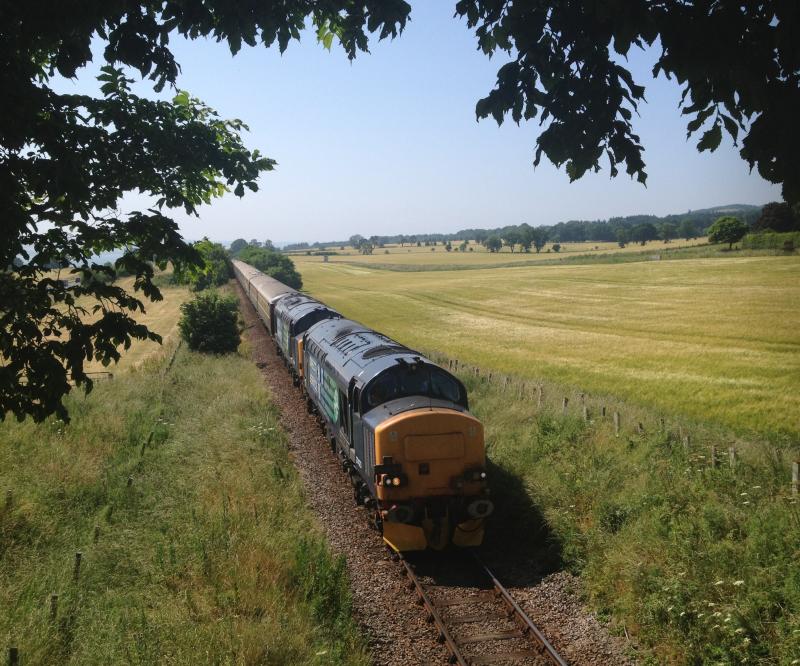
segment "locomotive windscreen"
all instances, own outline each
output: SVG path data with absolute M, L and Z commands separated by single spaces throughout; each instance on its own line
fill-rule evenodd
M 467 401 L 465 391 L 459 382 L 445 371 L 435 366 L 422 363 L 399 364 L 395 367 L 385 371 L 368 385 L 364 396 L 365 412 L 386 402 L 407 396 L 424 396 L 455 403 L 467 408 Z

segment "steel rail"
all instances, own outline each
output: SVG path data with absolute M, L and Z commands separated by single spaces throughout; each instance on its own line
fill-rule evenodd
M 498 616 L 516 620 L 521 629 L 500 631 L 484 634 L 476 634 L 457 640 L 450 632 L 448 624 L 458 624 L 477 622 L 497 616 L 490 611 L 446 620 L 441 611 L 452 605 L 462 605 L 469 602 L 458 600 L 433 602 L 426 588 L 439 586 L 424 585 L 419 579 L 412 565 L 399 553 L 392 551 L 392 555 L 400 561 L 402 573 L 409 579 L 408 587 L 415 592 L 419 604 L 424 607 L 429 621 L 434 623 L 439 634 L 439 641 L 444 643 L 449 652 L 449 662 L 463 666 L 477 666 L 510 659 L 522 659 L 535 656 L 544 658 L 556 666 L 568 666 L 567 662 L 562 658 L 553 646 L 488 567 L 475 553 L 472 554 L 481 574 L 489 579 L 494 590 L 484 593 L 489 595 L 489 599 L 495 599 L 503 602 L 506 611 Z M 520 650 L 503 653 L 492 653 L 482 656 L 465 657 L 461 649 L 467 645 L 506 638 L 526 638 L 533 643 L 533 652 Z
M 429 617 L 437 627 L 441 639 L 445 644 L 450 654 L 450 663 L 456 663 L 460 666 L 471 666 L 462 654 L 459 647 L 453 638 L 436 607 L 427 594 L 423 586 L 416 575 L 413 569 L 401 554 L 397 554 L 405 574 L 409 579 L 420 601 L 424 605 Z
M 501 584 L 494 574 L 475 552 L 473 554 L 474 559 L 491 581 L 494 587 L 509 609 L 523 626 L 523 630 L 541 649 L 541 653 L 558 666 L 568 666 L 567 662 L 560 656 L 556 650 L 534 623 L 513 598 L 506 588 Z

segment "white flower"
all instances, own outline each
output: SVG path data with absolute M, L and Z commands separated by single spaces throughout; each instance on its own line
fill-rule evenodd
M 715 582 L 714 585 L 717 586 L 724 584 L 724 580 L 719 580 Z
M 733 585 L 735 586 L 739 586 L 743 585 L 745 581 L 743 580 L 736 580 L 738 581 L 734 581 Z

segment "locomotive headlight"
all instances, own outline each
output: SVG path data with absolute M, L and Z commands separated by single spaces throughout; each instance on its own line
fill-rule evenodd
M 488 477 L 487 476 L 486 472 L 481 472 L 480 474 L 480 478 L 483 480 L 484 480 Z
M 400 486 L 401 482 L 401 479 L 398 477 L 394 477 L 392 480 L 392 485 L 396 487 Z
M 385 486 L 391 486 L 392 484 L 392 478 L 388 475 L 384 477 L 383 482 Z

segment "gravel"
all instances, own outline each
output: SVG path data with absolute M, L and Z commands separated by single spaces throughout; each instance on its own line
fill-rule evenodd
M 438 633 L 426 618 L 379 535 L 369 524 L 365 510 L 355 504 L 350 483 L 332 454 L 316 419 L 307 412 L 302 394 L 294 385 L 273 343 L 244 293 L 236 283 L 252 357 L 262 372 L 281 414 L 282 425 L 288 436 L 291 456 L 304 485 L 306 497 L 334 552 L 345 557 L 352 588 L 355 618 L 367 635 L 374 663 L 388 666 L 414 664 L 447 664 L 448 652 L 437 640 Z M 580 581 L 564 571 L 508 588 L 526 612 L 570 664 L 583 665 L 635 664 L 625 654 L 628 646 L 625 640 L 610 635 L 606 627 L 582 606 L 580 599 Z M 452 589 L 447 594 L 475 594 L 476 590 L 466 583 L 445 578 L 444 583 Z M 435 576 L 428 582 L 439 584 Z

